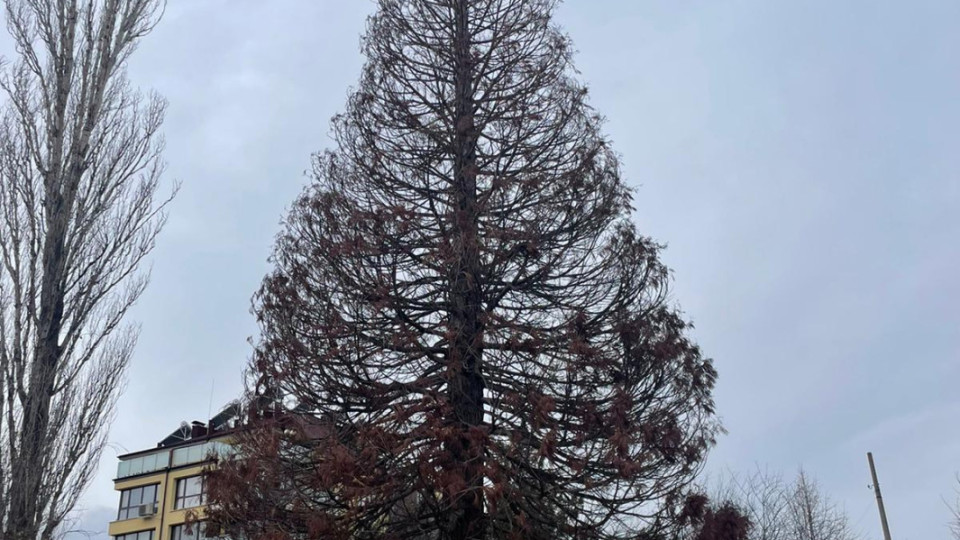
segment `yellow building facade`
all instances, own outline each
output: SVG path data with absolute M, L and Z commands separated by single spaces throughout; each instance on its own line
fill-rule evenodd
M 183 425 L 154 448 L 120 456 L 114 485 L 119 501 L 116 519 L 109 524 L 108 531 L 113 540 L 204 540 L 205 532 L 202 523 L 205 507 L 205 496 L 203 486 L 203 473 L 216 456 L 224 456 L 230 452 L 229 438 L 236 426 L 239 408 L 233 404 L 209 421 L 209 425 L 198 422 Z

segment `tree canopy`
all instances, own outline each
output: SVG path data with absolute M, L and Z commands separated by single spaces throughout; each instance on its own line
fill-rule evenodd
M 248 535 L 287 538 L 631 538 L 659 515 L 667 501 L 678 498 L 697 472 L 719 428 L 711 395 L 717 372 L 689 337 L 689 326 L 668 296 L 669 272 L 659 259 L 660 245 L 639 233 L 631 220 L 631 191 L 622 179 L 619 158 L 602 132 L 602 117 L 587 104 L 587 88 L 575 77 L 570 39 L 550 20 L 557 2 L 549 0 L 380 0 L 362 43 L 367 62 L 343 113 L 333 119 L 334 148 L 316 155 L 312 183 L 294 203 L 275 248 L 274 265 L 253 302 L 262 330 L 251 368 L 251 392 L 279 402 L 292 420 L 248 432 L 238 440 L 239 456 L 210 477 L 215 519 Z

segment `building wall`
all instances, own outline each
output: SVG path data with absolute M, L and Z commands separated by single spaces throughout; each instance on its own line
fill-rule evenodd
M 201 474 L 206 464 L 201 463 L 166 470 L 159 472 L 121 480 L 115 482 L 115 488 L 118 494 L 117 499 L 117 508 L 119 508 L 120 494 L 123 490 L 154 484 L 158 484 L 157 504 L 157 512 L 154 516 L 146 517 L 135 517 L 124 520 L 111 522 L 108 528 L 109 536 L 114 537 L 120 535 L 149 530 L 153 530 L 153 540 L 171 540 L 171 527 L 178 524 L 182 524 L 187 520 L 189 511 L 194 514 L 193 519 L 202 519 L 204 514 L 204 506 L 185 509 L 175 510 L 174 505 L 176 493 L 176 479 L 184 478 Z
M 239 403 L 233 402 L 211 419 L 208 425 L 202 422 L 182 423 L 181 427 L 159 442 L 156 447 L 119 456 L 114 486 L 117 493 L 115 519 L 120 516 L 119 509 L 123 490 L 156 485 L 156 514 L 149 516 L 135 516 L 122 520 L 116 519 L 108 524 L 108 534 L 115 540 L 122 535 L 151 531 L 153 540 L 172 540 L 172 528 L 188 521 L 203 521 L 207 516 L 203 505 L 175 510 L 177 480 L 199 475 L 218 458 L 225 458 L 233 453 L 232 440 L 242 412 Z M 187 535 L 202 538 L 202 531 L 194 528 Z

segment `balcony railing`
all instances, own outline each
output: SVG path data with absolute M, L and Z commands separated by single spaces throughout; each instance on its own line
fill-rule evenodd
M 171 467 L 177 467 L 206 461 L 213 455 L 224 457 L 231 454 L 232 450 L 229 444 L 219 441 L 209 441 L 175 448 L 163 449 L 139 456 L 123 459 L 118 463 L 117 479 L 140 475 L 162 470 Z

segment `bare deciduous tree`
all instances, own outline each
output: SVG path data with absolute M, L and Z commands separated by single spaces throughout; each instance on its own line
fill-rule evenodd
M 732 501 L 741 509 L 751 522 L 750 540 L 790 540 L 789 529 L 789 504 L 788 489 L 781 475 L 765 469 L 758 468 L 747 476 L 732 474 L 722 476 L 714 490 L 714 498 Z
M 266 524 L 269 534 L 296 537 L 479 539 L 500 538 L 628 538 L 660 512 L 662 500 L 681 492 L 699 470 L 717 431 L 712 394 L 716 371 L 688 336 L 689 326 L 668 296 L 669 272 L 659 259 L 660 246 L 637 231 L 631 220 L 631 193 L 621 178 L 619 159 L 602 133 L 602 119 L 589 106 L 572 64 L 570 42 L 551 20 L 556 0 L 380 0 L 363 43 L 368 62 L 346 109 L 334 122 L 335 149 L 316 157 L 315 182 L 294 205 L 274 255 L 275 268 L 255 300 L 263 335 L 252 367 L 256 378 L 306 415 L 330 423 L 323 440 L 259 437 L 239 449 L 248 458 L 214 473 L 210 491 L 223 521 L 248 526 Z M 273 478 L 293 502 L 279 506 L 263 495 Z
M 951 507 L 952 519 L 949 525 L 950 530 L 955 540 L 960 540 L 960 474 L 957 474 L 957 480 L 958 488 L 955 502 Z
M 848 516 L 842 508 L 833 503 L 809 474 L 801 470 L 793 483 L 786 482 L 780 474 L 757 468 L 752 474 L 745 476 L 731 474 L 721 478 L 714 490 L 716 500 L 729 500 L 744 512 L 751 522 L 750 540 L 853 540 L 859 537 L 850 524 Z
M 0 527 L 6 540 L 50 539 L 54 535 L 95 472 L 117 396 L 136 341 L 137 329 L 122 321 L 147 284 L 147 274 L 138 269 L 164 223 L 164 201 L 156 198 L 161 170 L 162 141 L 159 132 L 166 103 L 158 96 L 143 96 L 128 86 L 124 65 L 140 39 L 152 29 L 162 12 L 163 0 L 5 0 L 7 27 L 16 44 L 17 58 L 4 68 L 0 84 L 7 98 L 0 126 L 0 435 Z
M 821 491 L 816 480 L 811 477 L 801 469 L 789 493 L 788 506 L 791 540 L 854 540 L 857 536 L 854 532 L 845 511 L 832 502 L 830 498 Z

